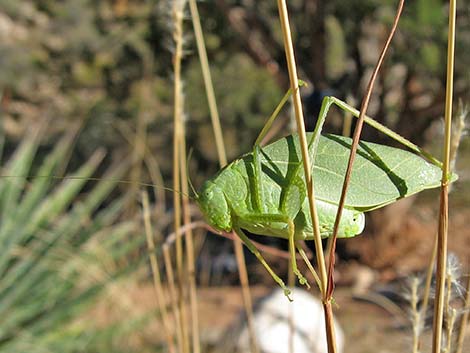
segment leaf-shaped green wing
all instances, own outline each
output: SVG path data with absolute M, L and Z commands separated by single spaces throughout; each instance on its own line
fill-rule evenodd
M 346 207 L 363 211 L 369 211 L 383 206 L 426 189 L 439 187 L 442 173 L 440 168 L 428 162 L 416 154 L 397 148 L 368 142 L 360 141 L 353 169 L 346 200 Z M 313 173 L 315 192 L 316 198 L 334 204 L 338 204 L 351 147 L 352 139 L 334 135 L 321 135 L 318 146 L 314 154 L 315 159 Z M 295 134 L 281 139 L 263 148 L 263 162 L 267 168 L 273 168 L 285 178 L 287 171 L 300 164 L 301 154 L 297 135 Z M 452 181 L 457 180 L 457 175 L 453 174 Z M 313 137 L 310 132 L 307 136 L 309 140 Z M 299 172 L 303 177 L 303 171 L 300 167 Z

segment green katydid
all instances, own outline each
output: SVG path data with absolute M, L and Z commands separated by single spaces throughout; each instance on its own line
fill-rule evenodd
M 288 239 L 292 268 L 301 284 L 308 284 L 297 268 L 295 257 L 296 247 L 303 256 L 303 251 L 297 242 L 314 239 L 309 209 L 298 137 L 294 134 L 280 139 L 262 148 L 260 143 L 289 94 L 288 92 L 256 140 L 253 151 L 244 155 L 223 168 L 215 176 L 204 183 L 196 199 L 207 222 L 217 230 L 228 232 L 233 230 L 261 262 L 273 278 L 284 290 L 287 297 L 290 292 L 281 279 L 276 275 L 244 232 L 244 230 L 257 234 Z M 361 141 L 359 146 L 344 210 L 338 232 L 339 237 L 353 237 L 361 233 L 365 224 L 364 213 L 384 206 L 425 189 L 439 187 L 442 173 L 440 162 L 404 138 L 370 118 L 366 118 L 365 122 L 412 149 L 415 153 L 387 146 Z M 334 135 L 321 135 L 321 130 L 329 109 L 333 103 L 357 117 L 359 112 L 337 98 L 327 96 L 323 101 L 315 131 L 307 134 L 316 193 L 316 200 L 322 237 L 329 237 L 332 233 L 352 139 Z M 426 157 L 430 163 L 416 154 Z

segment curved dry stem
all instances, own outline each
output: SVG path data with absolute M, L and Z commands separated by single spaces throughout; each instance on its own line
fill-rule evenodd
M 188 229 L 193 230 L 198 228 L 202 228 L 226 238 L 233 241 L 238 239 L 238 236 L 232 232 L 231 233 L 221 232 L 217 231 L 206 223 L 202 221 L 196 221 L 185 225 L 180 228 L 178 233 L 174 232 L 169 234 L 166 239 L 164 246 L 168 247 L 175 243 L 177 237 L 182 237 Z M 279 249 L 269 246 L 260 243 L 252 240 L 252 242 L 260 252 L 266 253 L 271 255 L 277 257 L 289 260 L 290 259 L 290 255 L 288 251 L 279 250 Z M 313 255 L 309 252 L 304 256 L 308 259 L 312 259 Z M 296 259 L 298 260 L 305 259 L 300 254 L 296 254 Z
M 365 95 L 361 105 L 360 113 L 354 133 L 348 164 L 345 175 L 341 194 L 333 230 L 331 245 L 329 254 L 328 275 L 328 281 L 326 298 L 330 300 L 333 294 L 334 288 L 334 278 L 335 252 L 337 235 L 341 218 L 342 211 L 344 207 L 353 165 L 359 142 L 360 136 L 374 85 L 376 79 L 397 27 L 403 8 L 404 0 L 400 0 L 394 21 L 390 33 L 384 46 L 367 87 Z

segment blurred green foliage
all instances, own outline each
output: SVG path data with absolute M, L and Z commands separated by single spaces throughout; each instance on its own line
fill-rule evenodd
M 121 333 L 129 335 L 140 329 L 145 317 L 136 315 L 125 306 L 125 295 L 118 290 L 136 276 L 139 263 L 131 259 L 130 254 L 143 245 L 145 237 L 129 237 L 138 230 L 138 222 L 119 220 L 125 205 L 125 196 L 120 197 L 109 203 L 104 203 L 116 184 L 115 179 L 122 178 L 128 165 L 123 163 L 110 169 L 106 174 L 107 179 L 90 186 L 86 179 L 95 172 L 103 157 L 103 150 L 97 150 L 88 161 L 74 172 L 84 178 L 65 179 L 58 183 L 47 177 L 34 179 L 5 177 L 0 180 L 0 317 L 0 352 L 93 352 L 106 347 L 105 351 L 130 351 Z M 45 124 L 29 131 L 10 159 L 3 164 L 2 174 L 9 176 L 28 175 L 36 163 L 38 176 L 58 175 L 63 169 L 77 132 L 76 128 L 62 138 L 41 162 L 37 160 L 41 135 L 45 128 Z M 126 318 L 112 322 L 102 317 L 90 315 L 99 303 L 110 305 L 107 310 Z M 89 192 L 78 196 L 88 186 Z
M 148 134 L 148 148 L 161 164 L 164 176 L 169 177 L 171 169 L 167 159 L 172 133 L 172 46 L 171 19 L 168 1 L 99 1 L 83 0 L 45 1 L 18 1 L 0 0 L 0 88 L 3 95 L 2 106 L 7 135 L 18 138 L 31 121 L 48 117 L 55 121 L 44 134 L 51 137 L 66 129 L 71 122 L 81 120 L 84 126 L 77 148 L 77 158 L 83 159 L 100 146 L 121 153 L 131 153 L 137 120 L 141 119 Z M 287 82 L 275 2 L 214 1 L 215 6 L 201 2 L 200 8 L 229 155 L 233 158 L 247 151 L 263 123 L 285 90 Z M 364 52 L 375 52 L 392 19 L 396 5 L 395 1 L 364 0 L 352 3 L 337 0 L 326 3 L 297 1 L 289 2 L 300 73 L 303 79 L 313 82 L 310 88 L 332 87 L 339 96 L 350 94 L 358 100 L 361 96 L 360 85 L 373 62 L 368 60 Z M 417 124 L 417 131 L 407 124 L 408 115 L 415 113 L 413 98 L 426 96 L 430 103 L 425 108 L 439 106 L 444 85 L 446 26 L 446 5 L 440 0 L 419 0 L 406 5 L 399 31 L 383 74 L 385 78 L 395 65 L 404 65 L 407 70 L 403 79 L 386 87 L 377 114 L 391 114 L 390 125 L 407 136 L 420 141 L 423 132 L 438 115 L 413 114 L 423 121 Z M 216 168 L 214 149 L 207 142 L 211 138 L 207 106 L 190 21 L 186 21 L 186 53 L 183 70 L 186 97 L 185 109 L 190 125 L 188 146 L 195 147 L 196 170 L 205 169 L 208 162 Z M 467 9 L 462 5 L 459 9 L 456 73 L 458 82 L 468 67 L 469 22 Z M 263 55 L 278 68 L 267 69 L 258 55 Z M 388 94 L 402 97 L 394 100 L 386 98 Z M 460 86 L 468 87 L 468 82 L 459 82 Z
M 12 137 L 21 135 L 31 121 L 47 117 L 55 121 L 45 133 L 51 137 L 66 129 L 71 122 L 81 120 L 84 127 L 77 145 L 77 158 L 84 158 L 101 146 L 127 155 L 134 147 L 135 127 L 139 118 L 147 134 L 148 151 L 153 153 L 161 165 L 164 176 L 169 178 L 171 170 L 167 156 L 170 152 L 172 129 L 172 45 L 171 19 L 168 1 L 103 1 L 81 0 L 12 2 L 8 0 L 0 0 L 0 88 L 3 94 L 2 108 L 7 134 Z M 200 8 L 229 157 L 233 158 L 247 151 L 263 123 L 285 90 L 287 80 L 275 2 L 214 1 L 214 5 L 201 2 Z M 340 96 L 352 95 L 357 101 L 361 96 L 361 82 L 374 62 L 367 59 L 366 52 L 375 52 L 393 17 L 396 1 L 364 0 L 352 3 L 336 0 L 327 3 L 296 1 L 289 2 L 300 73 L 303 79 L 314 83 L 309 89 L 331 87 Z M 392 118 L 378 117 L 407 136 L 419 140 L 436 116 L 415 113 L 413 98 L 426 96 L 429 101 L 427 109 L 439 105 L 444 85 L 446 28 L 446 6 L 441 0 L 419 0 L 406 5 L 399 31 L 383 74 L 386 80 L 395 65 L 403 65 L 407 68 L 403 79 L 384 88 L 377 112 L 382 115 L 389 113 Z M 185 23 L 186 53 L 183 70 L 185 85 L 185 111 L 190 125 L 188 146 L 195 148 L 196 170 L 205 169 L 209 163 L 216 168 L 214 148 L 208 144 L 211 137 L 208 112 L 190 20 Z M 462 5 L 459 11 L 456 75 L 458 83 L 468 66 L 469 19 L 468 10 Z M 416 130 L 406 122 L 410 113 L 419 118 Z M 260 55 L 270 62 L 271 69 L 261 62 Z M 468 82 L 459 82 L 460 86 L 468 87 Z M 387 95 L 401 97 L 389 99 Z

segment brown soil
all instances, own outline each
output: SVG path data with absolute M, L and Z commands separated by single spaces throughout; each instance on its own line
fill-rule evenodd
M 362 236 L 347 240 L 347 249 L 358 256 L 361 263 L 378 271 L 380 281 L 388 281 L 400 277 L 407 276 L 411 273 L 421 271 L 427 267 L 431 258 L 435 238 L 438 226 L 437 221 L 437 211 L 427 207 L 422 207 L 415 211 L 405 204 L 399 202 L 382 210 L 375 212 L 372 216 L 373 227 L 370 231 Z M 470 228 L 467 223 L 470 218 L 470 209 L 462 209 L 449 215 L 449 233 L 448 252 L 456 255 L 461 263 L 464 273 L 468 273 L 470 269 Z M 395 222 L 389 222 L 390 218 L 399 220 Z M 387 223 L 387 227 L 382 226 Z
M 376 304 L 368 301 L 353 299 L 350 288 L 340 288 L 336 291 L 335 298 L 338 306 L 335 310 L 335 315 L 345 333 L 345 353 L 396 353 L 411 352 L 411 327 L 407 325 L 399 328 L 398 324 L 402 325 L 407 321 L 393 315 Z M 208 343 L 214 348 L 210 352 L 224 352 L 218 346 L 227 330 L 231 329 L 243 311 L 240 288 L 236 287 L 215 287 L 198 289 L 201 337 L 206 347 Z M 139 337 L 130 337 L 134 349 L 140 346 L 142 351 L 152 346 L 157 346 L 163 341 L 162 328 L 157 315 L 153 318 L 139 334 Z M 139 287 L 139 289 L 131 294 L 134 300 L 135 310 L 143 312 L 155 309 L 155 297 L 151 286 Z M 266 287 L 254 286 L 251 291 L 255 300 L 268 293 L 270 289 Z M 429 347 L 429 333 L 425 333 L 423 341 L 423 347 Z M 204 347 L 203 353 L 209 353 L 208 349 Z

